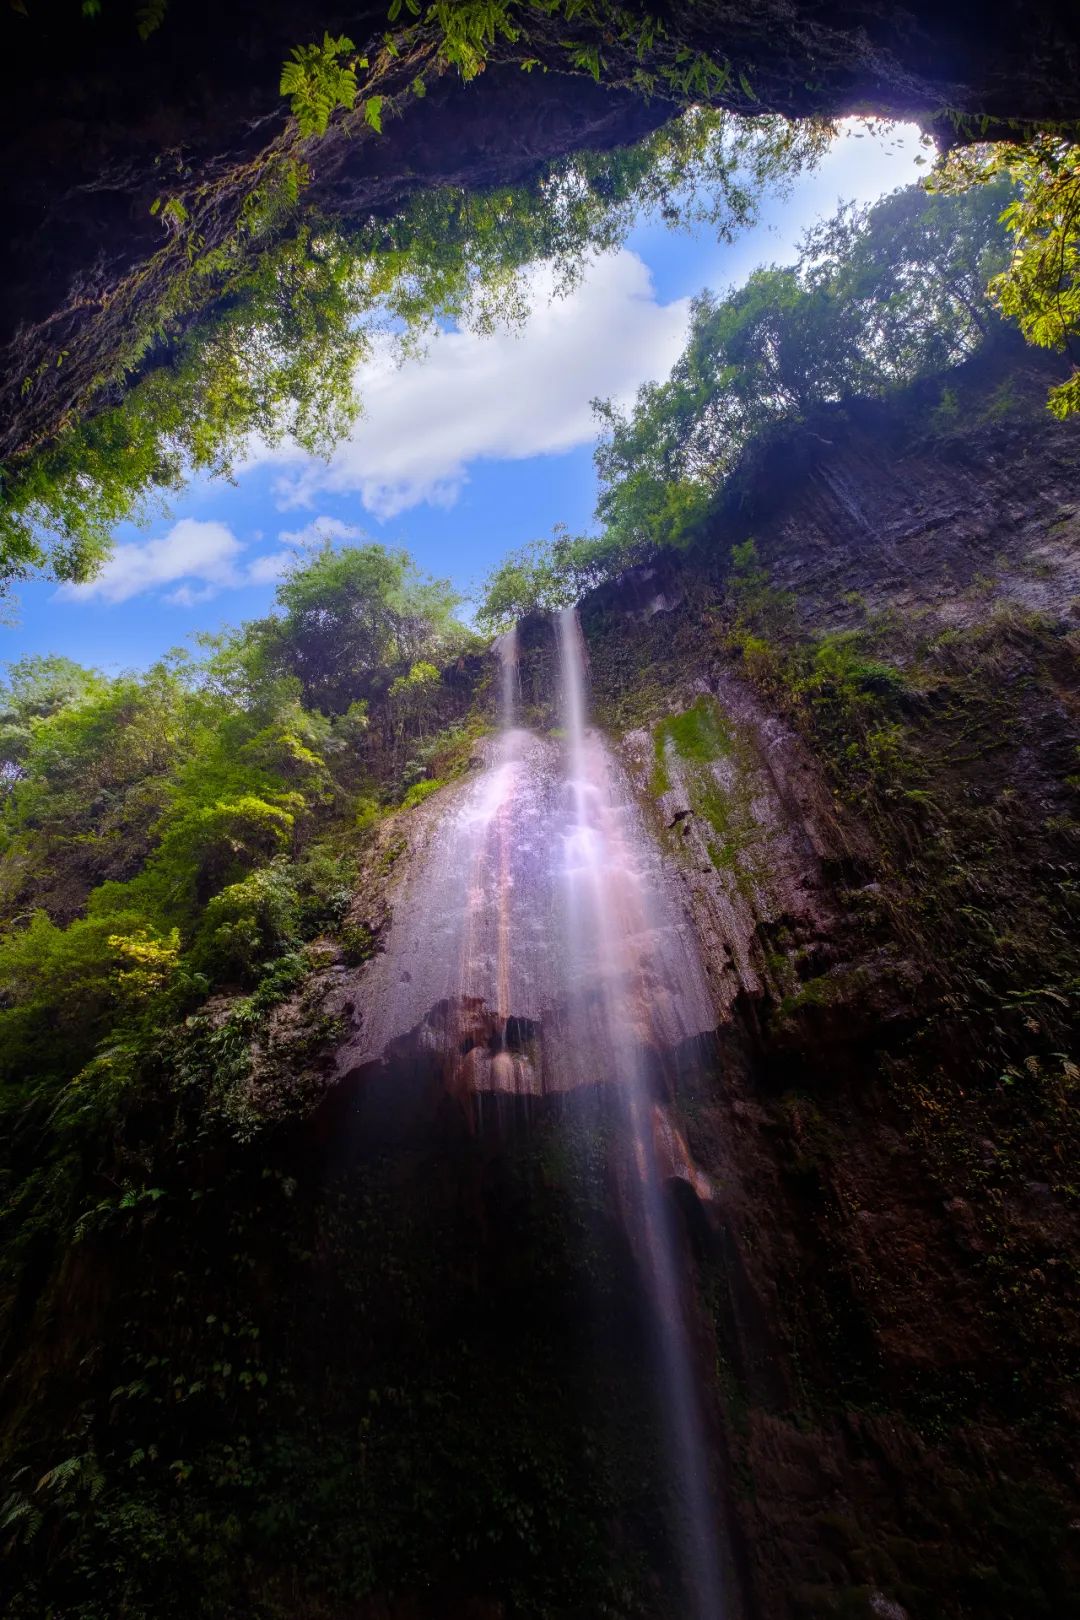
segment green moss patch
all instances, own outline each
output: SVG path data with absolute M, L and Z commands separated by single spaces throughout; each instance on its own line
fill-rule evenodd
M 702 697 L 690 708 L 679 714 L 665 717 L 653 728 L 654 766 L 649 790 L 657 797 L 670 789 L 670 778 L 667 767 L 667 749 L 669 744 L 679 758 L 690 763 L 706 764 L 731 753 L 733 744 L 730 726 L 715 700 L 710 697 Z
M 407 809 L 412 808 L 422 803 L 446 784 L 438 778 L 424 780 L 414 783 L 407 791 L 402 801 L 402 808 Z

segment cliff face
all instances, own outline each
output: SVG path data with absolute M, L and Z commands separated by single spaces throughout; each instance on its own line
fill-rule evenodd
M 721 1055 L 715 1092 L 688 1101 L 684 1125 L 692 1155 L 721 1189 L 722 1213 L 701 1271 L 715 1311 L 720 1388 L 757 1599 L 764 1614 L 1011 1615 L 1075 1613 L 1075 1370 L 1080 1320 L 1073 1276 L 1080 1231 L 1069 1164 L 1078 1144 L 1072 983 L 1075 971 L 1077 536 L 1075 433 L 1015 407 L 1027 384 L 1013 376 L 1011 411 L 994 403 L 1001 376 L 969 375 L 961 389 L 964 431 L 933 431 L 933 395 L 849 417 L 838 411 L 793 432 L 748 470 L 742 496 L 699 563 L 624 581 L 583 606 L 597 695 L 679 873 L 713 979 Z M 769 585 L 715 564 L 751 532 Z
M 698 1345 L 731 1506 L 731 1611 L 784 1620 L 810 1616 L 1058 1616 L 1077 1612 L 1075 1376 L 1080 1314 L 1075 1278 L 1080 1226 L 1070 1165 L 1078 1148 L 1075 989 L 1078 525 L 1076 431 L 1045 416 L 1046 372 L 1007 349 L 886 405 L 830 409 L 757 453 L 699 553 L 628 574 L 581 604 L 595 711 L 623 762 L 700 948 L 716 1015 L 713 1048 L 668 1063 L 669 1178 L 696 1283 Z M 566 1119 L 556 1085 L 520 1100 L 514 1124 L 473 1093 L 505 1034 L 478 1003 L 451 1071 L 443 1064 L 445 999 L 378 1063 L 356 1069 L 353 1056 L 379 1020 L 373 981 L 340 971 L 331 1005 L 351 1029 L 340 1107 L 377 1141 L 427 1141 L 463 1119 L 503 1166 Z M 404 958 L 387 925 L 448 809 L 436 798 L 377 858 L 397 850 L 390 886 L 376 872 L 356 911 L 400 971 Z M 521 625 L 521 701 L 532 724 L 556 726 L 557 650 L 549 622 Z M 574 1392 L 583 1416 L 604 1389 L 642 1440 L 649 1411 L 626 1363 L 612 1357 Z M 511 1017 L 510 1048 L 525 1072 L 543 1029 Z M 499 1244 L 485 1195 L 477 1192 L 480 1248 Z M 641 1612 L 665 1613 L 663 1559 L 652 1542 L 657 1593 Z M 611 1461 L 620 1446 L 609 1426 L 601 1451 Z M 642 1509 L 619 1497 L 624 1527 Z M 757 559 L 731 553 L 753 536 Z M 556 1204 L 567 1188 L 548 1168 Z
M 1044 378 L 1000 356 L 884 406 L 827 411 L 755 459 L 701 551 L 625 576 L 581 604 L 594 711 L 631 785 L 669 901 L 701 952 L 711 1013 L 657 1045 L 654 1084 L 713 1454 L 722 1460 L 730 1615 L 775 1620 L 1058 1620 L 1077 1613 L 1077 1270 L 1075 994 L 1077 439 L 1043 414 Z M 599 1174 L 611 1131 L 601 1085 L 561 1085 L 536 1057 L 551 1039 L 537 986 L 558 981 L 537 889 L 529 974 L 501 1009 L 448 992 L 441 888 L 473 894 L 480 951 L 498 957 L 500 924 L 454 859 L 493 745 L 475 729 L 461 780 L 379 825 L 341 942 L 317 946 L 306 990 L 237 1026 L 223 996 L 163 1044 L 161 1084 L 116 1117 L 75 1246 L 55 1251 L 45 1231 L 26 1230 L 17 1295 L 8 1302 L 1 1423 L 18 1535 L 0 1587 L 17 1617 L 54 1612 L 148 1615 L 364 1616 L 366 1620 L 487 1620 L 609 1614 L 671 1620 L 678 1614 L 649 1335 L 616 1172 Z M 542 790 L 560 755 L 552 624 L 520 625 L 520 699 Z M 23 1537 L 22 1518 L 50 1501 L 18 1484 L 71 1455 L 63 1516 Z M 494 715 L 494 671 L 469 669 L 476 714 Z M 94 1162 L 73 1128 L 64 1178 Z
M 772 1616 L 1052 1616 L 1076 1612 L 1076 1415 L 1072 1390 L 1080 1332 L 1075 1276 L 1080 1230 L 1070 1165 L 1077 1148 L 1075 881 L 1077 877 L 1077 584 L 1080 577 L 1076 431 L 1045 416 L 1046 371 L 1005 347 L 941 384 L 929 382 L 890 404 L 831 409 L 756 452 L 700 553 L 628 574 L 581 604 L 595 709 L 625 765 L 701 948 L 716 1012 L 716 1050 L 708 1065 L 677 1063 L 670 1096 L 673 1130 L 688 1150 L 669 1169 L 696 1271 L 700 1337 L 727 1463 L 746 1612 Z M 557 653 L 549 623 L 522 625 L 521 692 L 528 716 L 553 725 Z M 446 1103 L 439 1064 L 425 1070 L 431 1114 Z M 362 984 L 343 998 L 360 1028 L 371 1015 Z M 754 538 L 757 560 L 732 562 L 732 548 Z M 495 1031 L 476 1029 L 476 1048 L 495 1050 Z
M 286 109 L 277 92 L 281 66 L 291 49 L 328 31 L 377 47 L 387 19 L 385 4 L 320 9 L 314 16 L 295 0 L 171 0 L 147 40 L 138 37 L 139 8 L 119 0 L 93 18 L 61 5 L 8 6 L 0 19 L 0 45 L 8 70 L 8 127 L 2 145 L 6 250 L 0 272 L 0 452 L 7 455 L 53 431 L 70 400 L 104 370 L 140 310 L 127 307 L 131 278 L 142 270 L 143 300 L 156 289 L 147 264 L 170 240 L 150 204 L 173 189 L 214 202 L 199 215 L 203 252 L 228 237 L 248 190 L 252 162 L 286 140 Z M 751 7 L 712 1 L 661 7 L 676 41 L 733 63 L 731 86 L 718 99 L 743 110 L 831 116 L 866 111 L 935 123 L 947 141 L 1015 127 L 1015 120 L 1074 120 L 1080 115 L 1077 26 L 1071 6 L 1041 5 L 1036 20 L 1015 0 L 977 10 L 959 3 L 888 8 L 858 0 L 823 6 L 774 0 Z M 671 112 L 665 103 L 594 85 L 587 74 L 567 75 L 562 24 L 537 22 L 536 56 L 553 71 L 526 75 L 497 61 L 471 86 L 437 80 L 423 102 L 408 95 L 377 142 L 343 125 L 325 141 L 303 143 L 297 152 L 312 172 L 307 204 L 348 222 L 398 208 L 416 188 L 446 183 L 479 186 L 519 181 L 546 160 L 578 147 L 603 147 L 635 139 Z M 637 59 L 602 30 L 598 42 L 613 82 L 633 71 Z M 389 93 L 406 88 L 418 64 L 409 61 Z M 754 90 L 751 103 L 738 88 L 744 77 Z

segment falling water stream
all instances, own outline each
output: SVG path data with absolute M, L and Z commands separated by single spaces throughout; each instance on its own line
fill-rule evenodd
M 679 1175 L 701 1191 L 703 1182 L 667 1109 L 665 1063 L 709 1034 L 715 1017 L 693 936 L 671 891 L 659 851 L 645 829 L 626 777 L 598 732 L 587 726 L 587 656 L 576 614 L 569 609 L 556 619 L 562 737 L 521 729 L 517 632 L 500 638 L 500 731 L 488 763 L 434 819 L 397 898 L 386 952 L 372 965 L 362 1042 L 350 1059 L 373 1062 L 405 1037 L 442 1061 L 446 1087 L 470 1107 L 479 1126 L 508 1093 L 517 1099 L 575 1093 L 601 1102 L 613 1145 L 622 1217 L 641 1277 L 655 1346 L 658 1411 L 666 1444 L 686 1620 L 721 1620 L 725 1615 L 714 1501 L 677 1221 L 667 1182 Z
M 722 1613 L 720 1572 L 703 1421 L 679 1265 L 678 1238 L 657 1155 L 658 1111 L 644 1055 L 653 1012 L 648 959 L 648 896 L 628 842 L 626 820 L 613 793 L 606 748 L 586 727 L 585 652 L 576 612 L 564 609 L 558 621 L 562 694 L 573 818 L 565 850 L 565 876 L 580 934 L 599 969 L 597 1007 L 601 1055 L 615 1082 L 614 1096 L 636 1176 L 630 1180 L 627 1210 L 651 1305 L 659 1353 L 661 1402 L 680 1509 L 679 1532 L 688 1597 L 695 1620 L 718 1620 Z

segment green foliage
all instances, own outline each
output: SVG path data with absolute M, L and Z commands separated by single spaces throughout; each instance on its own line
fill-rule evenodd
M 0 484 L 0 585 L 46 567 L 56 579 L 77 581 L 91 577 L 109 552 L 117 523 L 146 515 L 156 494 L 179 489 L 191 474 L 228 475 L 255 435 L 273 444 L 286 435 L 313 452 L 325 451 L 346 429 L 354 416 L 353 372 L 367 341 L 352 323 L 366 300 L 357 293 L 355 258 L 340 236 L 304 231 L 234 280 L 229 301 L 177 339 L 167 360 L 158 329 L 144 343 L 158 358 L 119 402 L 71 426 L 39 454 L 9 468 Z
M 484 69 L 490 51 L 500 40 L 514 45 L 520 38 L 521 31 L 512 18 L 519 9 L 514 0 L 439 0 L 423 8 L 419 0 L 404 0 L 404 9 L 411 17 L 421 19 L 413 28 L 437 31 L 440 55 L 446 63 L 456 68 L 466 80 L 474 78 Z M 392 23 L 398 21 L 403 12 L 403 0 L 391 0 L 387 19 Z
M 49 1084 L 89 1063 L 102 1042 L 121 1040 L 142 1051 L 158 1027 L 216 985 L 255 985 L 269 965 L 341 923 L 351 898 L 349 861 L 318 835 L 329 826 L 375 822 L 379 796 L 393 802 L 404 792 L 397 742 L 428 735 L 441 760 L 450 760 L 440 718 L 450 699 L 435 662 L 471 640 L 452 617 L 458 598 L 444 583 L 421 577 L 406 555 L 373 546 L 313 552 L 281 581 L 276 614 L 211 643 L 201 665 L 175 657 L 139 676 L 105 678 L 62 659 L 28 659 L 14 666 L 0 696 L 0 1044 L 4 1074 L 15 1086 Z M 424 782 L 406 800 L 415 804 L 438 783 Z
M 989 185 L 995 196 L 1001 195 L 1003 177 L 1015 191 L 1000 217 L 1010 236 L 1012 251 L 1007 266 L 991 279 L 989 296 L 1001 314 L 1017 322 L 1028 341 L 1036 346 L 1068 353 L 1076 364 L 1076 343 L 1080 333 L 1080 147 L 1062 135 L 1042 131 L 1021 142 L 1007 142 L 989 146 L 954 148 L 938 167 L 932 181 L 947 195 Z M 1061 419 L 1080 409 L 1080 372 L 1050 389 L 1049 408 Z
M 571 537 L 563 527 L 558 526 L 551 541 L 535 541 L 509 555 L 494 569 L 485 582 L 477 611 L 477 621 L 490 631 L 502 631 L 533 612 L 551 613 L 576 602 L 584 592 L 602 576 L 592 555 L 594 543 L 586 538 Z
M 169 983 L 177 968 L 180 950 L 180 932 L 174 926 L 165 937 L 147 928 L 138 928 L 128 935 L 114 934 L 109 936 L 106 943 L 111 951 L 115 952 L 120 962 L 116 974 L 116 987 L 121 997 L 136 1003 L 142 1003 Z
M 477 622 L 494 632 L 502 631 L 533 612 L 550 613 L 570 604 L 575 600 L 568 581 L 561 577 L 553 561 L 550 546 L 545 541 L 535 541 L 507 555 L 484 582 L 477 612 Z
M 838 701 L 849 707 L 872 699 L 901 695 L 905 689 L 905 683 L 896 669 L 865 654 L 866 633 L 861 631 L 843 631 L 824 634 L 815 643 L 810 669 L 797 689 L 814 699 Z
M 359 799 L 355 808 L 355 818 L 354 823 L 356 831 L 361 835 L 371 833 L 381 818 L 382 812 L 377 799 L 365 796 Z
M 446 694 L 439 670 L 427 660 L 420 660 L 412 664 L 407 673 L 396 677 L 390 686 L 387 695 L 387 705 L 398 740 L 403 741 L 408 736 L 422 740 L 437 722 Z
M 265 964 L 288 953 L 326 927 L 335 927 L 345 914 L 350 896 L 348 862 L 317 847 L 295 862 L 281 855 L 210 897 L 192 942 L 192 962 L 212 982 L 251 983 Z
M 290 108 L 304 136 L 325 135 L 332 113 L 339 108 L 350 111 L 357 99 L 357 66 L 367 66 L 366 59 L 357 59 L 352 40 L 343 35 L 335 39 L 326 31 L 322 43 L 295 47 L 281 74 L 280 93 L 290 99 Z
M 428 661 L 422 660 L 413 664 L 406 675 L 396 677 L 388 691 L 391 703 L 406 710 L 415 706 L 423 707 L 433 690 L 439 684 L 440 676 L 438 669 Z
M 171 892 L 190 889 L 204 901 L 246 869 L 272 857 L 286 847 L 295 821 L 291 809 L 250 793 L 190 807 L 175 820 L 162 838 L 158 858 Z
M 543 65 L 539 51 L 552 67 L 584 73 L 596 80 L 683 102 L 703 100 L 733 91 L 736 82 L 747 105 L 757 100 L 745 72 L 735 74 L 728 60 L 710 55 L 686 42 L 676 22 L 658 13 L 596 0 L 438 0 L 426 5 L 420 0 L 391 0 L 389 19 L 394 24 L 407 12 L 411 21 L 392 46 L 397 52 L 415 40 L 435 36 L 438 59 L 457 70 L 466 81 L 477 77 L 496 48 L 501 59 L 516 60 L 527 72 Z
M 775 703 L 792 713 L 843 775 L 845 796 L 864 810 L 876 804 L 881 795 L 900 795 L 913 786 L 913 764 L 905 727 L 897 716 L 901 703 L 909 694 L 909 683 L 898 666 L 869 652 L 874 639 L 869 629 L 826 632 L 809 638 L 799 628 L 794 595 L 775 587 L 752 538 L 732 548 L 725 584 L 728 608 L 725 643 L 741 657 L 747 676 Z
M 437 779 L 425 779 L 415 783 L 408 789 L 402 802 L 402 807 L 406 809 L 414 808 L 425 801 L 430 796 L 441 789 L 445 784 Z
M 677 755 L 683 760 L 701 763 L 713 761 L 731 750 L 730 727 L 714 700 L 703 697 L 689 709 L 662 722 L 661 730 L 671 741 Z
M 298 679 L 306 703 L 327 713 L 358 716 L 353 704 L 369 696 L 380 672 L 396 665 L 410 666 L 411 672 L 399 677 L 391 688 L 394 698 L 421 710 L 439 678 L 430 659 L 449 657 L 468 637 L 454 617 L 462 599 L 447 581 L 422 577 L 404 551 L 390 551 L 376 544 L 340 550 L 327 543 L 283 579 L 276 592 L 280 614 L 254 630 L 269 669 Z
M 36 726 L 60 709 L 70 707 L 104 689 L 106 683 L 93 672 L 85 670 L 63 656 L 27 657 L 10 667 L 0 714 L 0 781 L 9 784 L 22 774 L 33 743 Z
M 732 743 L 730 728 L 713 699 L 703 697 L 688 710 L 663 718 L 653 729 L 654 762 L 650 782 L 650 792 L 657 797 L 669 791 L 671 786 L 667 757 L 669 745 L 680 759 L 692 765 L 705 765 L 729 753 Z
M 10 933 L 0 945 L 0 979 L 8 1004 L 0 1013 L 0 1045 L 3 1051 L 1 1075 L 7 1080 L 37 1065 L 46 1074 L 66 1060 L 77 1068 L 88 1059 L 107 1027 L 142 1009 L 148 996 L 170 976 L 176 961 L 176 938 L 157 933 L 144 910 L 132 907 L 78 920 L 59 929 L 43 911 L 34 912 L 27 925 Z M 161 976 L 152 984 L 130 970 L 130 950 L 134 944 L 155 959 Z
M 596 452 L 604 549 L 617 567 L 644 558 L 661 546 L 684 548 L 702 537 L 717 491 L 753 440 L 781 421 L 797 420 L 818 405 L 856 395 L 878 395 L 965 358 L 992 332 L 996 318 L 983 292 L 988 276 L 1005 261 L 1005 232 L 998 219 L 1009 193 L 1005 183 L 965 197 L 928 196 L 919 186 L 899 190 L 866 210 L 847 207 L 806 236 L 795 267 L 756 270 L 745 285 L 721 299 L 705 292 L 693 304 L 688 344 L 666 383 L 644 385 L 629 414 L 600 401 L 596 408 L 606 433 Z
M 4 468 L 0 484 L 0 587 L 44 569 L 59 580 L 86 580 L 102 565 L 119 522 L 146 516 L 158 496 L 180 489 L 191 475 L 228 476 L 256 437 L 271 444 L 290 438 L 312 453 L 324 453 L 351 425 L 361 404 L 355 394 L 356 371 L 380 329 L 393 333 L 402 354 L 452 321 L 483 331 L 525 314 L 534 284 L 526 269 L 541 261 L 550 265 L 556 292 L 572 288 L 592 254 L 618 246 L 641 211 L 730 234 L 753 219 L 758 196 L 815 161 L 826 145 L 825 129 L 762 118 L 745 121 L 694 108 L 630 148 L 560 158 L 520 188 L 420 190 L 392 214 L 343 226 L 301 210 L 305 168 L 298 154 L 278 155 L 250 187 L 228 235 L 218 233 L 219 198 L 212 192 L 174 196 L 157 204 L 173 243 L 126 291 L 132 312 L 119 343 L 87 390 L 69 403 L 62 432 Z M 368 96 L 364 117 L 377 126 L 384 114 L 380 97 Z M 342 40 L 329 41 L 339 71 Z
M 129 875 L 149 852 L 153 827 L 167 804 L 167 773 L 191 744 L 196 715 L 185 699 L 186 675 L 183 666 L 155 665 L 140 681 L 126 676 L 112 681 L 59 660 L 28 660 L 14 667 L 0 711 L 5 716 L 3 777 L 6 787 L 0 831 L 0 908 L 16 908 L 31 898 L 58 917 L 73 917 L 82 907 L 89 889 L 105 879 Z
M 145 41 L 162 26 L 168 9 L 169 0 L 147 0 L 136 12 L 137 31 L 140 39 Z
M 377 949 L 376 939 L 365 923 L 346 924 L 341 933 L 343 957 L 348 966 L 358 966 L 372 958 Z

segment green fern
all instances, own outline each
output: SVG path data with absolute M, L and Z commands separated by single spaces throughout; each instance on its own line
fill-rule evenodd
M 105 1478 L 93 1451 L 69 1457 L 46 1472 L 39 1480 L 36 1491 L 48 1490 L 61 1498 L 80 1488 L 85 1489 L 91 1501 L 97 1500 L 105 1486 Z
M 43 1522 L 43 1515 L 24 1494 L 13 1492 L 0 1505 L 0 1532 L 13 1531 L 13 1540 L 29 1543 L 37 1534 Z
M 160 28 L 164 20 L 168 5 L 168 0 L 148 0 L 136 12 L 137 31 L 141 40 L 145 41 Z
M 279 92 L 289 98 L 291 110 L 303 136 L 324 135 L 335 109 L 351 110 L 357 100 L 357 67 L 368 65 L 365 60 L 351 55 L 355 50 L 354 42 L 345 35 L 335 38 L 326 32 L 322 43 L 295 47 L 282 70 Z

